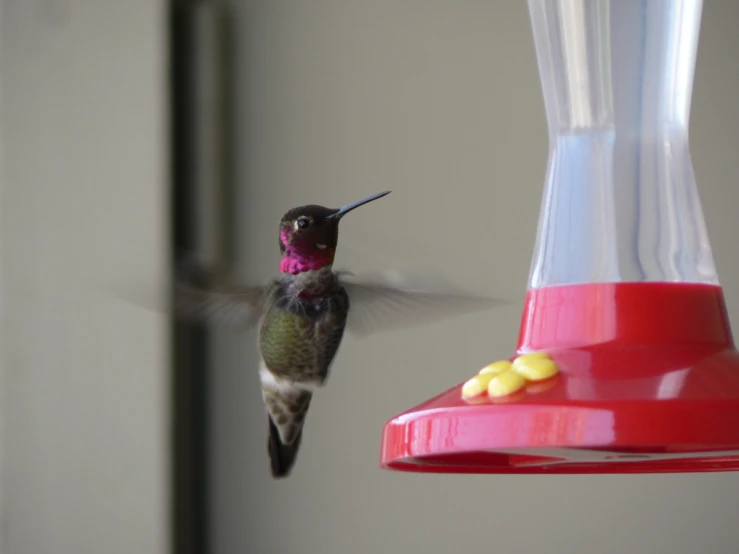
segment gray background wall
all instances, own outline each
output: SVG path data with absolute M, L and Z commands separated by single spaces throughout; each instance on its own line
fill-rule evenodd
M 1 405 L 2 553 L 167 552 L 167 336 L 163 318 L 87 292 L 124 279 L 158 281 L 166 260 L 165 22 L 162 2 L 3 1 L 0 34 L 0 79 L 2 108 L 1 257 L 2 265 Z M 546 160 L 546 128 L 525 2 L 442 1 L 366 2 L 231 1 L 239 34 L 235 46 L 237 107 L 237 267 L 248 280 L 267 278 L 277 270 L 276 221 L 287 207 L 306 202 L 340 204 L 388 187 L 395 192 L 381 204 L 355 213 L 343 223 L 338 265 L 360 272 L 387 267 L 414 270 L 433 267 L 473 291 L 521 300 L 525 291 Z M 520 304 L 502 309 L 357 341 L 349 337 L 338 355 L 329 387 L 314 399 L 297 468 L 287 482 L 269 480 L 263 415 L 254 367 L 253 338 L 218 332 L 219 350 L 213 366 L 213 544 L 215 553 L 441 552 L 484 549 L 512 552 L 735 552 L 738 475 L 517 477 L 443 476 L 389 473 L 377 469 L 380 428 L 387 418 L 459 382 L 484 363 L 510 352 L 516 340 Z M 733 322 L 739 318 L 739 261 L 735 255 L 739 129 L 737 4 L 705 2 L 690 131 L 695 168 L 717 263 Z
M 168 551 L 168 333 L 165 319 L 111 298 L 105 291 L 118 284 L 156 282 L 164 273 L 167 261 L 167 190 L 165 13 L 164 2 L 145 0 L 105 3 L 88 0 L 49 1 L 5 0 L 1 2 L 0 63 L 2 149 L 0 219 L 2 317 L 0 406 L 2 462 L 0 466 L 2 515 L 1 554 L 160 553 Z

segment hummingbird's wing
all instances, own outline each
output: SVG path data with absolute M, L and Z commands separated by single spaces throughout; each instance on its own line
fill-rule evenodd
M 439 319 L 445 317 L 490 308 L 504 304 L 503 300 L 472 295 L 448 286 L 420 286 L 387 277 L 363 280 L 348 279 L 349 272 L 341 272 L 341 280 L 350 300 L 350 306 L 347 324 L 347 330 L 356 336 L 362 337 L 381 331 L 406 327 Z
M 258 322 L 265 301 L 271 287 L 255 286 L 225 286 L 204 288 L 178 284 L 175 290 L 175 314 L 184 320 L 222 323 L 235 327 L 252 327 Z
M 128 284 L 119 286 L 109 292 L 116 298 L 134 306 L 165 314 L 171 314 L 182 320 L 193 322 L 206 322 L 223 323 L 237 327 L 251 327 L 257 323 L 265 304 L 279 283 L 275 280 L 265 285 L 250 285 L 238 284 L 231 280 L 224 268 L 219 265 L 201 263 L 191 255 L 181 263 L 174 275 L 151 287 L 138 284 Z
M 232 282 L 224 272 L 215 267 L 207 267 L 200 265 L 191 265 L 180 271 L 174 287 L 174 311 L 177 316 L 186 320 L 222 323 L 237 327 L 251 327 L 257 323 L 262 313 L 266 300 L 278 281 L 273 281 L 266 285 L 245 285 Z

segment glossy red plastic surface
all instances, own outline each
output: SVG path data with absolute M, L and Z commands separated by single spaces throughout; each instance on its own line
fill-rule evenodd
M 561 373 L 547 382 L 535 384 L 511 398 L 494 400 L 483 396 L 471 402 L 461 399 L 461 384 L 391 420 L 384 427 L 380 466 L 390 469 L 421 472 L 458 473 L 594 473 L 723 471 L 739 469 L 739 353 L 735 350 L 721 288 L 707 285 L 666 283 L 620 283 L 565 286 L 531 290 L 526 297 L 517 352 L 546 351 L 558 365 Z M 465 380 L 477 372 L 473 369 L 459 378 Z

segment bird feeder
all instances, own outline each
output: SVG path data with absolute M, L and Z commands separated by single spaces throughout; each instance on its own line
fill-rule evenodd
M 722 290 L 717 277 L 693 172 L 688 139 L 688 123 L 702 0 L 528 0 L 548 123 L 550 150 L 537 236 L 515 357 L 496 361 L 477 375 L 387 422 L 382 437 L 381 466 L 387 469 L 444 473 L 618 473 L 723 471 L 739 469 L 739 353 L 735 350 Z

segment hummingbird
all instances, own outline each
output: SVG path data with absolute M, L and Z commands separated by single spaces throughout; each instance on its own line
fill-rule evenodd
M 338 240 L 339 222 L 352 211 L 391 193 L 386 190 L 339 208 L 330 208 L 318 205 L 305 205 L 293 208 L 284 213 L 279 222 L 280 275 L 264 285 L 253 286 L 236 284 L 203 267 L 192 266 L 178 282 L 175 299 L 176 307 L 180 315 L 230 323 L 240 327 L 258 326 L 257 343 L 259 355 L 259 375 L 267 422 L 267 446 L 272 476 L 276 479 L 287 477 L 294 466 L 301 442 L 306 417 L 315 391 L 327 383 L 331 367 L 347 328 L 361 336 L 404 320 L 403 314 L 419 316 L 419 306 L 438 312 L 441 306 L 447 314 L 450 308 L 481 308 L 486 304 L 483 299 L 463 295 L 404 289 L 386 282 L 351 282 L 352 272 L 333 270 Z

